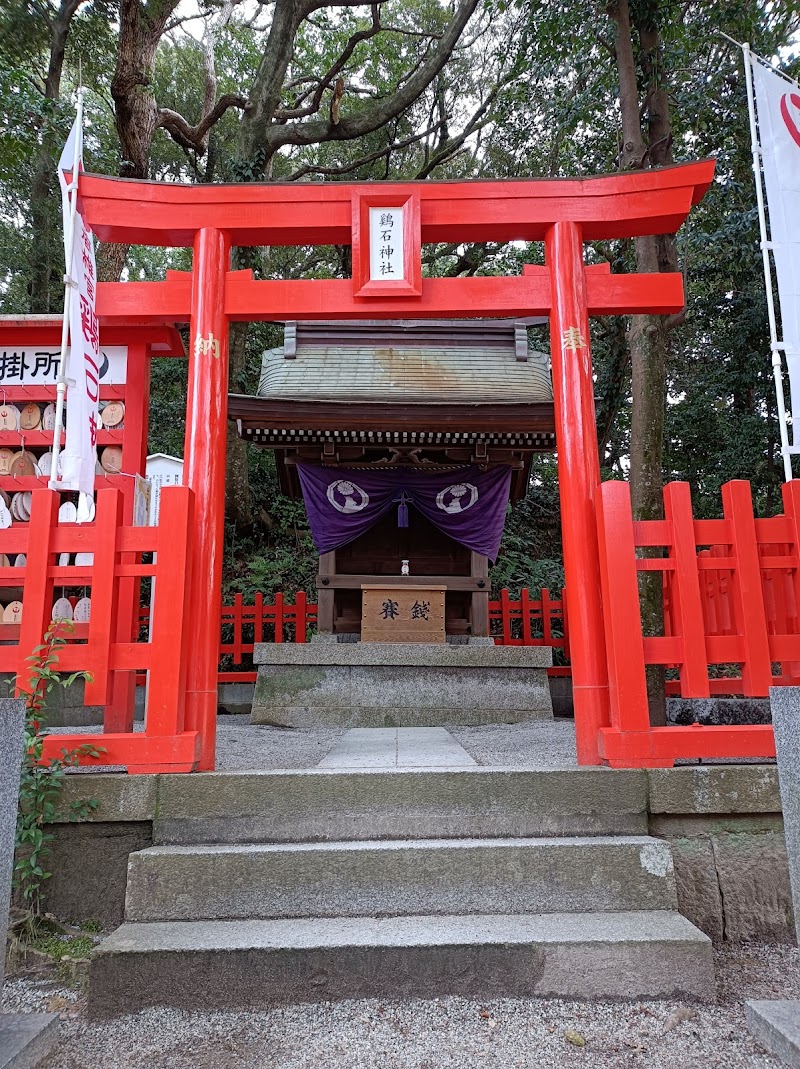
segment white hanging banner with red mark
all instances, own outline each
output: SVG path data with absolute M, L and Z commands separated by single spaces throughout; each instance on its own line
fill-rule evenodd
M 66 264 L 69 292 L 69 359 L 67 367 L 67 416 L 64 448 L 61 454 L 61 475 L 56 484 L 52 479 L 50 485 L 55 488 L 93 494 L 95 474 L 100 372 L 99 329 L 95 308 L 96 300 L 96 268 L 92 233 L 86 224 L 79 208 L 74 214 L 74 229 L 71 244 L 71 260 Z M 65 172 L 72 170 L 76 156 L 74 139 L 83 137 L 77 119 L 62 153 L 58 168 L 65 222 L 70 216 L 70 192 Z M 69 255 L 68 231 L 65 231 L 65 253 Z M 80 144 L 77 159 L 83 159 Z
M 752 56 L 752 69 L 757 108 L 759 139 L 769 218 L 770 241 L 775 267 L 781 315 L 783 350 L 789 375 L 793 418 L 793 439 L 792 452 L 800 452 L 800 86 L 766 66 L 756 56 Z

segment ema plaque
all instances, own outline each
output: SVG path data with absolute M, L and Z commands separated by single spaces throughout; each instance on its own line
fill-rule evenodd
M 445 586 L 395 585 L 362 585 L 362 623 L 361 642 L 416 643 L 442 643 L 446 642 L 444 613 L 445 605 Z

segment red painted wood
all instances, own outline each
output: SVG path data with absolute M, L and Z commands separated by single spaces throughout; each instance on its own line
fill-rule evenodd
M 626 731 L 645 731 L 650 728 L 645 673 L 645 650 L 642 634 L 629 484 L 620 482 L 607 482 L 602 485 L 597 503 L 597 525 L 607 656 L 611 722 L 616 729 Z M 573 687 L 575 679 L 575 662 L 573 658 Z
M 107 706 L 110 694 L 110 661 L 111 637 L 116 635 L 116 615 L 119 603 L 115 576 L 117 560 L 117 533 L 123 521 L 123 502 L 121 493 L 116 489 L 98 491 L 96 518 L 93 531 L 94 541 L 92 572 L 92 605 L 89 626 L 89 646 L 93 653 L 93 680 L 86 683 L 85 700 L 87 705 Z M 133 730 L 126 725 L 119 725 L 111 707 L 112 716 L 104 715 L 104 731 L 112 731 L 120 727 L 124 730 Z
M 609 723 L 609 696 L 600 587 L 595 508 L 600 481 L 597 445 L 587 297 L 582 242 L 586 236 L 575 223 L 558 222 L 547 231 L 545 247 L 554 299 L 550 320 L 552 367 L 567 608 L 571 627 L 573 690 L 579 764 L 597 764 L 600 760 L 596 742 L 598 728 Z M 571 338 L 582 343 L 570 346 L 566 339 Z
M 359 298 L 384 296 L 391 297 L 411 296 L 418 297 L 422 291 L 420 203 L 419 190 L 412 187 L 401 195 L 383 192 L 382 184 L 369 186 L 369 191 L 354 190 L 352 194 L 352 267 L 353 277 L 351 285 L 354 296 Z M 401 280 L 371 280 L 370 275 L 369 208 L 395 207 L 403 209 L 404 265 L 405 278 Z
M 186 626 L 191 654 L 187 675 L 186 728 L 199 732 L 201 739 L 200 770 L 213 770 L 214 762 L 217 706 L 217 671 L 223 544 L 226 438 L 226 416 L 228 385 L 228 328 L 224 313 L 225 273 L 229 265 L 229 237 L 217 230 L 206 227 L 198 232 L 194 245 L 194 263 L 185 446 L 185 483 L 194 491 L 195 501 L 190 608 Z
M 422 242 L 540 240 L 557 220 L 581 223 L 587 240 L 675 232 L 711 183 L 715 163 L 706 161 L 638 172 L 621 172 L 589 179 L 538 179 L 505 181 L 381 183 L 381 193 L 393 197 L 420 192 Z M 375 184 L 289 183 L 190 186 L 114 179 L 86 174 L 81 176 L 81 199 L 86 218 L 100 240 L 152 245 L 191 246 L 201 226 L 227 231 L 235 245 L 270 245 L 348 244 L 351 239 L 353 192 L 375 193 Z
M 244 321 L 295 319 L 312 320 L 382 318 L 440 318 L 501 317 L 548 314 L 551 304 L 549 277 L 540 274 L 505 277 L 423 279 L 421 297 L 355 298 L 350 280 L 253 280 L 238 272 L 230 272 L 226 283 L 225 311 L 229 319 Z M 684 302 L 682 278 L 679 274 L 647 275 L 589 275 L 586 280 L 589 315 L 635 313 L 669 314 L 680 310 Z M 98 308 L 103 322 L 119 321 L 132 322 L 188 321 L 191 307 L 191 279 L 183 278 L 156 282 L 99 283 Z
M 284 622 L 283 603 L 283 596 L 281 592 L 275 594 L 274 611 L 274 618 L 275 622 L 274 631 L 274 643 L 283 643 L 283 626 Z
M 709 697 L 707 658 L 700 584 L 694 535 L 691 495 L 689 484 L 684 482 L 673 482 L 664 487 L 663 493 L 665 517 L 670 529 L 670 556 L 675 564 L 670 586 L 673 633 L 680 636 L 682 648 L 680 663 L 681 692 L 683 697 Z
M 624 733 L 609 729 L 601 730 L 601 751 L 612 767 L 657 767 L 672 764 L 676 758 L 716 758 L 775 757 L 774 737 L 771 725 L 707 726 L 674 726 L 653 728 L 649 731 Z
M 24 552 L 27 554 L 27 565 L 21 578 L 23 582 L 23 610 L 16 656 L 18 680 L 24 687 L 28 681 L 28 665 L 26 659 L 42 641 L 51 619 L 53 602 L 53 581 L 48 574 L 48 568 L 53 552 L 51 545 L 51 533 L 56 522 L 60 498 L 55 491 L 43 489 L 34 492 L 32 496 L 31 515 Z M 0 552 L 7 552 L 4 547 L 6 531 L 1 531 L 0 536 Z
M 197 654 L 190 644 L 189 631 L 184 622 L 194 609 L 188 597 L 189 589 L 191 534 L 194 522 L 193 493 L 186 486 L 169 486 L 162 489 L 159 511 L 158 550 L 156 569 L 155 600 L 152 609 L 152 627 L 146 731 L 148 736 L 179 737 L 184 729 L 186 708 L 187 670 Z
M 541 611 L 542 621 L 543 643 L 545 646 L 563 644 L 553 639 L 552 630 L 552 615 L 557 602 L 553 602 L 550 598 L 550 591 L 546 588 L 541 589 Z
M 188 772 L 196 767 L 199 748 L 199 736 L 194 732 L 185 732 L 172 738 L 155 736 L 143 733 L 52 735 L 45 739 L 43 750 L 44 761 L 61 756 L 62 747 L 70 750 L 88 744 L 102 748 L 104 752 L 96 759 L 88 758 L 81 759 L 81 764 L 92 766 L 109 765 L 127 766 L 129 773 Z
M 762 588 L 760 560 L 749 483 L 737 479 L 722 486 L 723 511 L 732 528 L 733 542 L 732 547 L 736 562 L 731 588 L 737 628 L 744 639 L 744 659 L 742 665 L 742 676 L 745 696 L 768 695 L 772 675 Z

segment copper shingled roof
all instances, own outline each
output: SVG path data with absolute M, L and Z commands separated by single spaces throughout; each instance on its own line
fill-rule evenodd
M 372 324 L 368 323 L 287 325 L 285 346 L 264 352 L 258 397 L 270 400 L 443 403 L 520 403 L 553 402 L 547 356 L 528 348 L 524 328 L 512 322 L 472 323 Z

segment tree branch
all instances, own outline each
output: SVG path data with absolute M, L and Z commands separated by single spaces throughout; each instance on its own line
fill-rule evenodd
M 394 152 L 410 146 L 435 132 L 435 126 L 373 152 L 354 161 L 337 166 L 326 167 L 322 166 L 304 165 L 289 176 L 289 181 L 296 181 L 310 174 L 331 175 L 329 176 L 348 174 L 359 167 L 378 160 Z
M 313 92 L 310 88 L 296 98 L 294 105 L 291 109 L 280 109 L 275 112 L 274 119 L 279 122 L 309 116 L 318 112 L 325 91 L 344 68 L 358 44 L 375 36 L 381 31 L 380 16 L 380 5 L 375 3 L 371 5 L 372 26 L 368 29 L 356 32 L 349 39 L 340 55 L 316 85 L 310 104 L 302 107 L 302 103 Z
M 273 126 L 263 132 L 268 156 L 285 144 L 306 145 L 335 140 L 350 140 L 377 130 L 414 103 L 443 68 L 455 47 L 464 28 L 477 7 L 479 0 L 460 0 L 454 16 L 443 33 L 436 48 L 414 74 L 392 95 L 379 101 L 371 108 L 359 115 L 341 119 L 338 124 L 321 120 Z M 327 5 L 320 0 L 306 0 L 314 8 Z
M 164 108 L 159 109 L 157 125 L 164 128 L 175 141 L 182 147 L 194 150 L 200 155 L 204 154 L 207 148 L 208 135 L 211 129 L 230 108 L 237 108 L 247 112 L 251 106 L 245 97 L 234 94 L 224 94 L 196 126 L 191 126 L 183 116 L 173 110 Z

